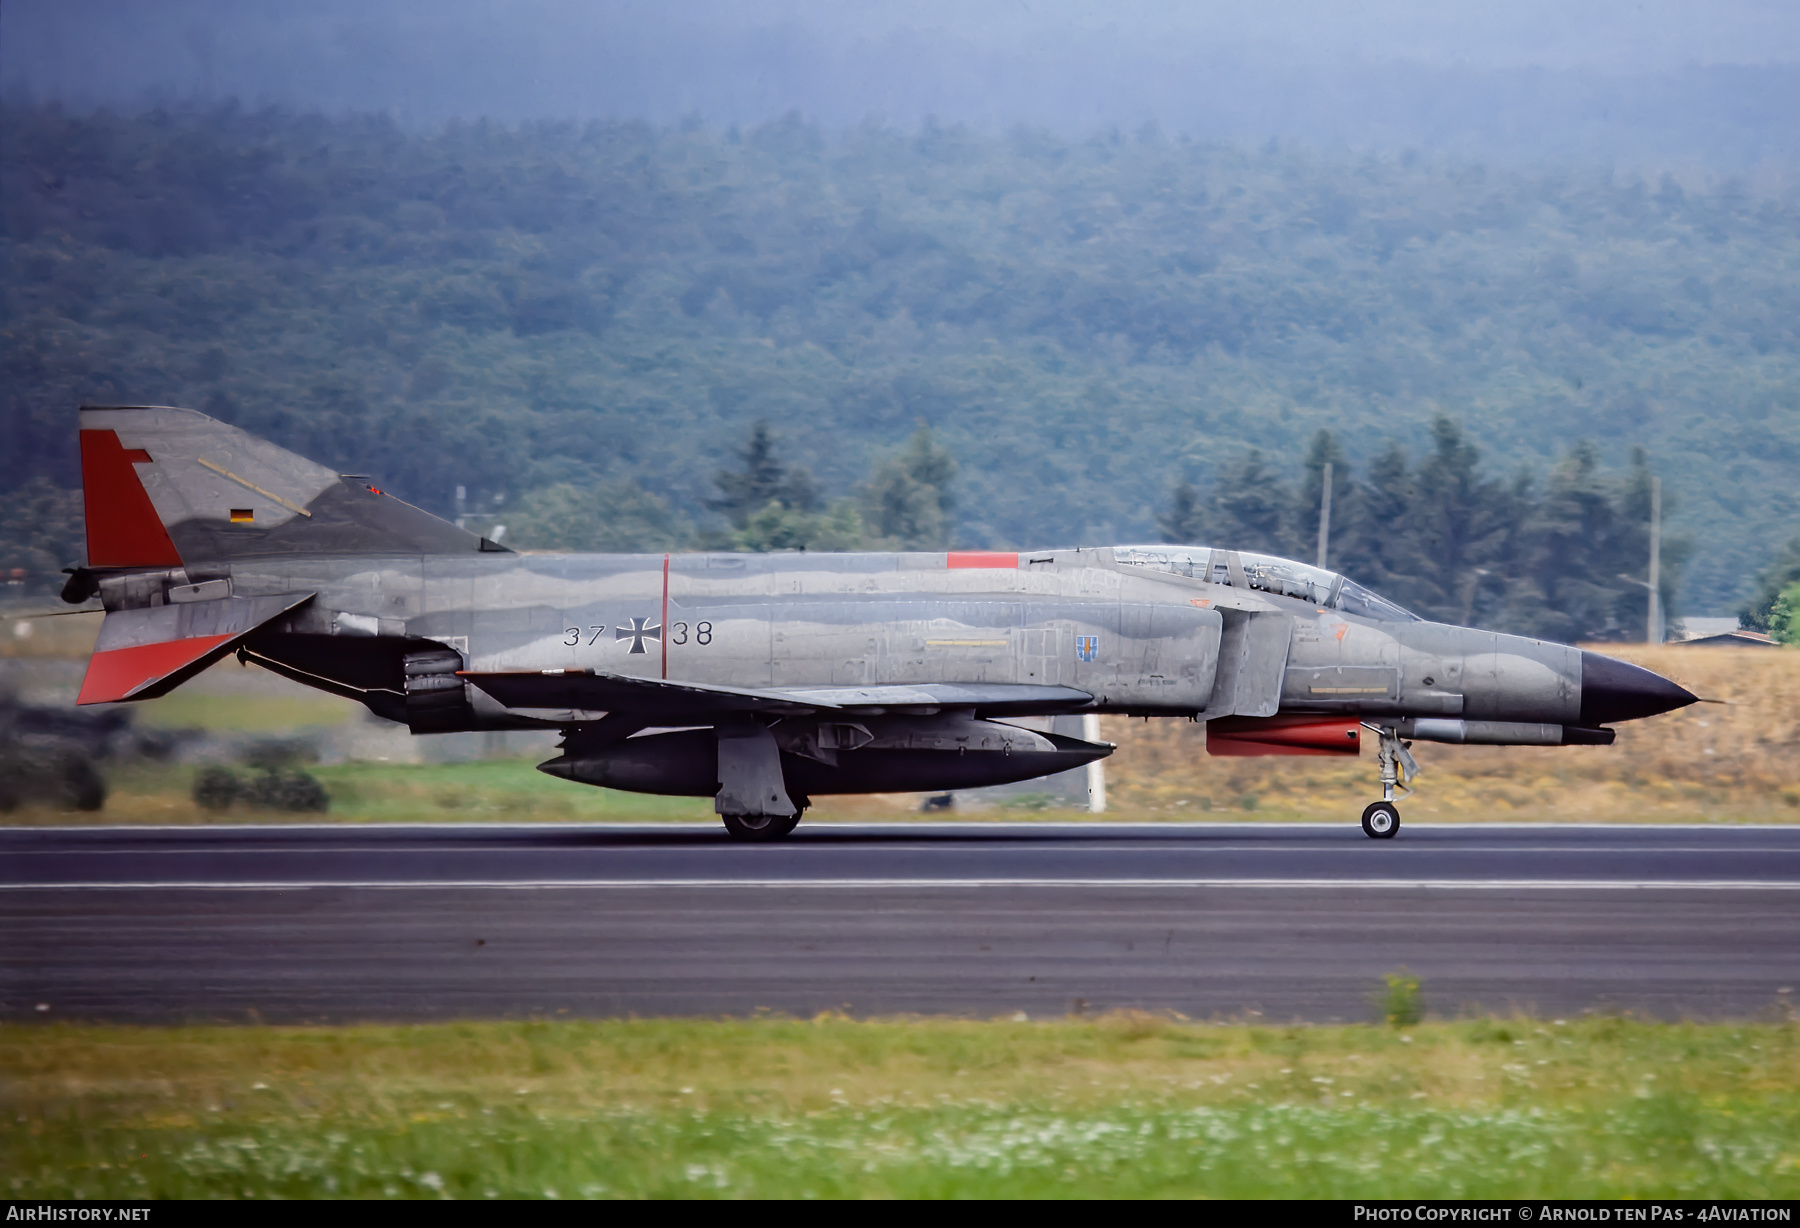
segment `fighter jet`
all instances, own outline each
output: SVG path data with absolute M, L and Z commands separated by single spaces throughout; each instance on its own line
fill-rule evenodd
M 1418 772 L 1411 741 L 1546 746 L 1611 744 L 1614 724 L 1684 707 L 1697 697 L 1656 673 L 1567 645 L 1426 621 L 1341 575 L 1286 559 L 1222 548 L 1169 545 L 907 553 L 520 554 L 408 505 L 363 476 L 340 474 L 196 411 L 166 407 L 84 407 L 79 413 L 88 556 L 63 589 L 66 602 L 101 599 L 106 612 L 77 703 L 110 703 L 160 697 L 230 653 L 320 691 L 349 697 L 417 734 L 504 729 L 559 729 L 561 753 L 539 768 L 569 781 L 654 794 L 709 797 L 732 837 L 766 841 L 791 832 L 814 797 L 830 794 L 957 790 L 1037 778 L 1105 757 L 1113 746 L 1024 728 L 1017 718 L 1091 712 L 1204 721 L 1210 754 L 1358 754 L 1365 733 L 1375 738 L 1382 796 L 1361 814 L 1369 837 L 1391 839 L 1401 828 L 1395 798 Z

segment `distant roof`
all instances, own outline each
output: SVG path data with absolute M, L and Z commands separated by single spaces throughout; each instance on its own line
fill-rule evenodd
M 1701 635 L 1672 641 L 1683 646 L 1732 646 L 1780 648 L 1781 642 L 1762 632 L 1745 629 L 1738 629 L 1721 634 Z
M 1740 625 L 1739 619 L 1734 615 L 1725 617 L 1703 616 L 1692 616 L 1676 620 L 1672 624 L 1672 639 L 1687 640 L 1729 634 L 1739 629 Z

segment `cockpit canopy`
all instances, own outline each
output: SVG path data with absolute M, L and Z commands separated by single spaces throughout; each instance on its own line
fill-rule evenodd
M 1178 545 L 1115 547 L 1114 561 L 1207 581 L 1273 593 L 1356 616 L 1390 622 L 1422 621 L 1419 617 L 1337 573 L 1275 556 Z

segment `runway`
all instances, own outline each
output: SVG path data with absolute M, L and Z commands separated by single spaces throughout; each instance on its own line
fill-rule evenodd
M 1785 1010 L 1800 988 L 1800 827 L 1411 825 L 1394 841 L 1370 841 L 1352 824 L 914 824 L 804 826 L 778 845 L 733 845 L 714 826 L 346 826 L 0 829 L 0 1018 L 339 1020 L 844 1012 L 1060 1015 L 1132 1007 L 1207 1017 L 1329 1021 L 1368 1018 L 1379 977 L 1402 966 L 1421 976 L 1433 1012 L 1627 1010 L 1659 1017 L 1747 1017 Z

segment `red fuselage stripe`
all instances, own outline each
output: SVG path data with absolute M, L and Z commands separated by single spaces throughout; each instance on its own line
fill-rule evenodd
M 947 568 L 953 569 L 964 568 L 997 568 L 1016 569 L 1018 565 L 1018 553 L 972 551 L 948 552 L 947 559 Z

